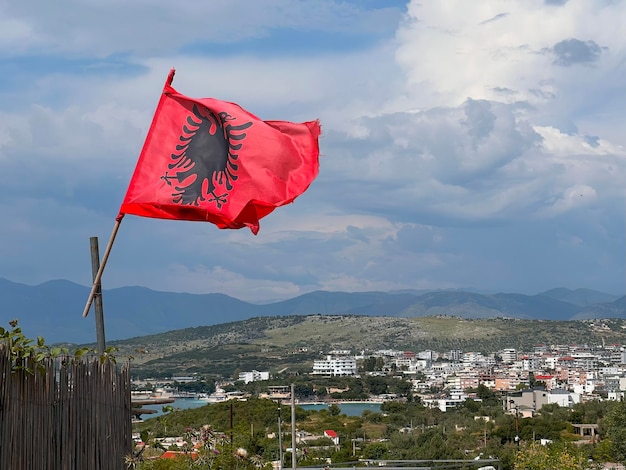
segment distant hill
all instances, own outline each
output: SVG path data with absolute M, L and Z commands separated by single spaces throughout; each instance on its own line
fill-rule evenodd
M 600 318 L 619 318 L 626 319 L 626 296 L 624 296 L 612 302 L 606 302 L 588 306 L 575 315 L 574 319 L 578 320 Z
M 195 373 L 229 377 L 235 370 L 269 370 L 273 374 L 280 370 L 296 373 L 306 373 L 311 371 L 314 360 L 334 349 L 346 349 L 354 352 L 392 349 L 417 352 L 427 350 L 447 352 L 453 349 L 490 353 L 513 347 L 519 351 L 531 351 L 536 344 L 584 344 L 591 347 L 604 344 L 626 344 L 626 320 L 617 319 L 598 321 L 556 321 L 509 319 L 502 318 L 469 320 L 456 317 L 434 317 L 406 318 L 347 315 L 289 315 L 291 316 L 257 317 L 242 321 L 172 331 L 160 334 L 133 338 L 110 343 L 118 348 L 117 357 L 133 356 L 133 373 L 143 376 L 186 375 Z
M 245 320 L 254 317 L 320 314 L 355 315 L 401 317 L 419 317 L 443 315 L 471 318 L 487 318 L 502 317 L 526 319 L 567 320 L 574 318 L 626 318 L 625 301 L 609 294 L 585 289 L 576 290 L 556 289 L 532 296 L 511 293 L 485 294 L 456 290 L 442 290 L 433 292 L 405 291 L 392 293 L 380 292 L 336 292 L 316 291 L 283 301 L 260 305 L 242 301 L 223 294 L 195 294 L 160 292 L 141 287 L 124 287 L 104 291 L 103 300 L 107 340 L 120 339 L 155 334 L 177 329 Z M 0 278 L 0 326 L 6 327 L 11 319 L 17 318 L 27 337 L 44 336 L 48 342 L 62 342 L 85 343 L 95 340 L 93 313 L 86 320 L 81 315 L 90 288 L 63 280 L 54 280 L 33 287 Z M 603 301 L 595 304 L 587 303 L 596 298 Z
M 603 293 L 589 289 L 581 288 L 573 290 L 565 288 L 555 288 L 539 294 L 538 295 L 549 297 L 554 299 L 571 303 L 583 307 L 587 307 L 595 304 L 611 302 L 618 300 L 619 296 Z
M 402 312 L 400 316 L 417 317 L 440 315 L 452 315 L 467 318 L 488 318 L 503 317 L 533 319 L 568 320 L 580 311 L 581 307 L 567 302 L 540 295 L 531 296 L 520 294 L 502 294 L 485 295 L 468 292 L 450 291 L 441 291 L 424 294 L 418 297 L 416 302 Z

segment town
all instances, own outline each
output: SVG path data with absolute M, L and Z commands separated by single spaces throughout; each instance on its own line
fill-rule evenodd
M 481 386 L 501 394 L 504 408 L 525 415 L 531 415 L 547 404 L 555 404 L 564 407 L 591 400 L 620 400 L 626 391 L 626 348 L 619 344 L 581 345 L 538 344 L 530 351 L 519 351 L 513 348 L 507 348 L 487 354 L 457 349 L 443 352 L 429 350 L 416 352 L 388 349 L 372 351 L 329 350 L 321 359 L 314 359 L 308 375 L 312 379 L 347 377 L 366 377 L 389 376 L 400 378 L 411 385 L 404 390 L 421 399 L 425 405 L 445 411 L 461 404 L 468 398 L 475 398 L 474 390 Z M 218 382 L 219 388 L 207 402 L 215 402 L 243 395 L 246 390 L 261 390 L 257 387 L 244 387 L 251 383 L 267 382 L 275 395 L 282 379 L 287 384 L 294 378 L 284 374 L 272 374 L 268 371 L 239 371 L 237 377 L 223 378 Z M 179 397 L 206 396 L 182 391 L 192 389 L 189 385 L 203 378 L 200 374 L 167 378 L 133 380 L 134 390 L 158 390 L 162 395 Z M 378 401 L 406 399 L 406 394 L 389 393 L 356 396 L 348 394 L 341 396 L 348 389 L 335 389 L 329 394 L 323 393 L 297 397 L 300 402 L 365 399 Z M 594 328 L 604 328 L 600 320 Z M 260 393 L 264 398 L 269 393 Z
M 537 344 L 530 350 L 503 349 L 489 353 L 459 350 L 439 351 L 413 351 L 389 349 L 356 352 L 346 349 L 333 349 L 326 351 L 308 365 L 308 373 L 297 376 L 258 370 L 238 371 L 237 377 L 223 377 L 209 393 L 197 387 L 202 380 L 201 374 L 155 378 L 133 379 L 134 394 L 145 393 L 163 400 L 194 398 L 204 403 L 223 404 L 243 401 L 254 407 L 259 399 L 297 406 L 326 405 L 330 413 L 314 420 L 330 423 L 328 416 L 339 414 L 339 407 L 352 403 L 377 403 L 381 414 L 368 412 L 360 420 L 361 429 L 368 429 L 367 421 L 382 423 L 395 420 L 397 425 L 387 424 L 387 431 L 379 436 L 368 430 L 368 438 L 354 439 L 361 431 L 352 431 L 352 435 L 339 427 L 315 428 L 299 419 L 295 429 L 297 446 L 308 449 L 309 454 L 298 457 L 312 462 L 327 452 L 332 457 L 324 457 L 329 463 L 337 461 L 341 446 L 355 446 L 347 455 L 367 460 L 374 455 L 393 455 L 389 432 L 427 434 L 436 427 L 451 439 L 476 434 L 476 429 L 484 429 L 476 439 L 477 449 L 462 451 L 477 458 L 485 467 L 496 461 L 480 460 L 495 455 L 500 468 L 513 468 L 500 453 L 510 445 L 548 444 L 565 430 L 545 432 L 539 423 L 548 418 L 557 423 L 555 409 L 580 410 L 590 403 L 619 403 L 626 391 L 626 348 L 619 344 L 578 345 L 568 344 Z M 568 424 L 568 439 L 582 449 L 590 449 L 601 441 L 599 422 L 581 418 Z M 167 449 L 161 458 L 176 458 L 189 443 L 182 434 L 158 437 L 158 444 Z M 410 418 L 414 404 L 419 404 L 431 418 Z M 181 427 L 185 419 L 182 414 L 168 419 L 172 432 L 178 419 Z M 141 429 L 161 429 L 147 423 Z M 603 468 L 622 468 L 616 462 Z M 446 451 L 455 454 L 450 440 Z M 468 419 L 486 423 L 468 425 Z M 134 436 L 138 443 L 142 441 L 138 430 Z M 498 416 L 509 416 L 509 421 L 502 422 Z M 387 451 L 374 452 L 382 444 Z M 275 457 L 275 469 L 283 457 Z M 275 430 L 266 437 L 277 438 Z M 599 320 L 593 327 L 604 328 Z M 422 422 L 420 431 L 412 428 Z M 451 415 L 448 420 L 437 416 Z M 307 352 L 304 346 L 297 352 Z

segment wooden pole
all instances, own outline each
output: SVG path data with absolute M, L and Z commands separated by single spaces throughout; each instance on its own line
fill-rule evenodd
M 103 356 L 106 348 L 105 343 L 105 335 L 104 320 L 101 281 L 96 282 L 96 277 L 100 267 L 99 251 L 98 242 L 98 237 L 91 237 L 90 240 L 92 271 L 93 280 L 95 288 L 95 292 L 93 301 L 94 305 L 96 332 L 98 356 Z
M 93 280 L 93 284 L 82 316 L 87 317 L 92 303 L 96 293 L 97 286 L 100 285 L 101 280 L 103 272 L 107 262 L 112 247 L 120 225 L 121 221 L 121 217 L 116 219 L 113 230 L 104 253 L 102 261 L 96 274 Z

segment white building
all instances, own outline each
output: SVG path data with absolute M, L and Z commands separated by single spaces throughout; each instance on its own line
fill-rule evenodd
M 324 360 L 315 360 L 313 366 L 313 375 L 338 376 L 357 375 L 357 367 L 356 358 L 344 356 L 336 357 L 329 355 Z
M 270 376 L 269 371 L 261 372 L 255 370 L 248 372 L 241 372 L 239 375 L 238 380 L 243 381 L 247 384 L 248 383 L 258 381 L 269 380 Z
M 438 355 L 435 351 L 427 350 L 426 351 L 422 351 L 417 354 L 417 358 L 422 359 L 424 359 L 432 362 L 433 361 L 438 357 Z
M 517 354 L 516 349 L 512 348 L 505 348 L 501 353 L 502 360 L 504 363 L 508 363 L 510 364 L 514 363 L 517 359 Z
M 349 350 L 332 350 L 328 352 L 331 355 L 341 355 L 346 356 L 351 354 L 351 351 Z
M 439 408 L 442 412 L 446 412 L 449 408 L 455 408 L 459 406 L 468 398 L 466 394 L 461 390 L 450 390 L 446 398 L 423 398 L 422 401 L 425 406 L 432 408 Z
M 542 357 L 532 356 L 524 356 L 521 360 L 521 366 L 522 370 L 527 371 L 535 371 L 539 369 L 541 365 L 542 361 Z
M 549 392 L 548 399 L 549 404 L 555 403 L 562 407 L 571 407 L 575 404 L 580 403 L 580 395 L 576 393 L 570 392 L 566 390 L 561 389 L 559 390 L 553 390 Z
M 449 350 L 449 359 L 452 361 L 456 362 L 460 361 L 462 352 L 459 349 Z
M 594 370 L 597 366 L 597 358 L 593 354 L 589 353 L 576 353 L 572 354 L 573 362 L 572 367 L 587 370 Z

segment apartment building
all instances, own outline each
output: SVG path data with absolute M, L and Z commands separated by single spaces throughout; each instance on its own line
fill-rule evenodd
M 325 359 L 315 360 L 313 366 L 313 375 L 330 376 L 351 376 L 357 374 L 357 366 L 356 359 L 351 356 L 336 356 L 328 355 Z

